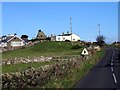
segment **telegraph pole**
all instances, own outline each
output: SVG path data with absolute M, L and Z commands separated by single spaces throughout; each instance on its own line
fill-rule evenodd
M 70 26 L 71 38 L 71 42 L 72 40 L 72 18 L 70 16 Z

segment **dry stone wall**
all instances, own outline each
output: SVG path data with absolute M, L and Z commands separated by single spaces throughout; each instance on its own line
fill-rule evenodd
M 41 87 L 45 84 L 50 80 L 55 79 L 59 79 L 60 77 L 64 77 L 66 75 L 71 73 L 71 69 L 75 68 L 80 67 L 83 65 L 84 65 L 84 60 L 88 59 L 90 59 L 88 58 L 92 56 L 92 53 L 88 55 L 87 58 L 81 56 L 79 57 L 70 58 L 66 60 L 60 61 L 61 60 L 57 60 L 60 62 L 52 65 L 44 65 L 46 66 L 36 68 L 30 67 L 26 70 L 20 72 L 12 73 L 6 73 L 1 75 L 2 79 L 2 89 L 9 90 L 11 87 L 11 89 L 16 88 L 37 88 Z M 29 58 L 31 57 L 21 58 L 9 59 L 3 60 L 2 64 L 6 65 L 13 64 L 21 63 L 38 62 L 50 61 L 54 58 L 52 57 L 45 57 L 41 56 L 43 57 L 37 57 Z M 94 51 L 93 54 L 95 53 Z
M 44 62 L 48 61 L 48 62 L 52 60 L 52 57 L 48 57 L 43 56 L 39 57 L 22 57 L 9 59 L 3 59 L 1 64 L 0 62 L 0 64 L 5 65 L 16 64 L 21 63 L 28 64 L 26 63 L 37 62 Z
M 46 65 L 43 67 L 35 68 L 31 67 L 24 71 L 13 73 L 8 73 L 2 74 L 2 88 L 6 90 L 6 89 L 21 88 L 34 88 L 38 87 L 36 88 L 40 87 L 46 83 L 53 78 L 58 79 L 58 78 L 63 76 L 69 73 L 70 74 L 72 68 L 75 68 L 81 65 L 81 57 L 79 58 L 73 58 L 69 60 L 65 61 L 62 61 L 57 64 L 50 65 Z

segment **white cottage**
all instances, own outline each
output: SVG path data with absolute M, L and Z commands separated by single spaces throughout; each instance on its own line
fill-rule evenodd
M 56 41 L 67 41 L 65 40 L 74 41 L 79 41 L 80 39 L 81 38 L 77 35 L 73 33 L 74 34 L 65 34 L 56 36 Z

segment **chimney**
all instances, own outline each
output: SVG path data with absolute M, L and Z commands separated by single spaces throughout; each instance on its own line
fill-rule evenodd
M 41 30 L 38 31 L 41 32 Z
M 18 34 L 14 33 L 14 37 L 15 36 Z
M 67 34 L 69 34 L 69 31 L 67 31 Z

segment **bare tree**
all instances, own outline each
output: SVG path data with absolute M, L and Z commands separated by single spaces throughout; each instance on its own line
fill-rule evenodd
M 102 35 L 98 35 L 100 36 L 97 36 L 96 40 L 99 46 L 103 46 L 105 43 L 105 37 Z

